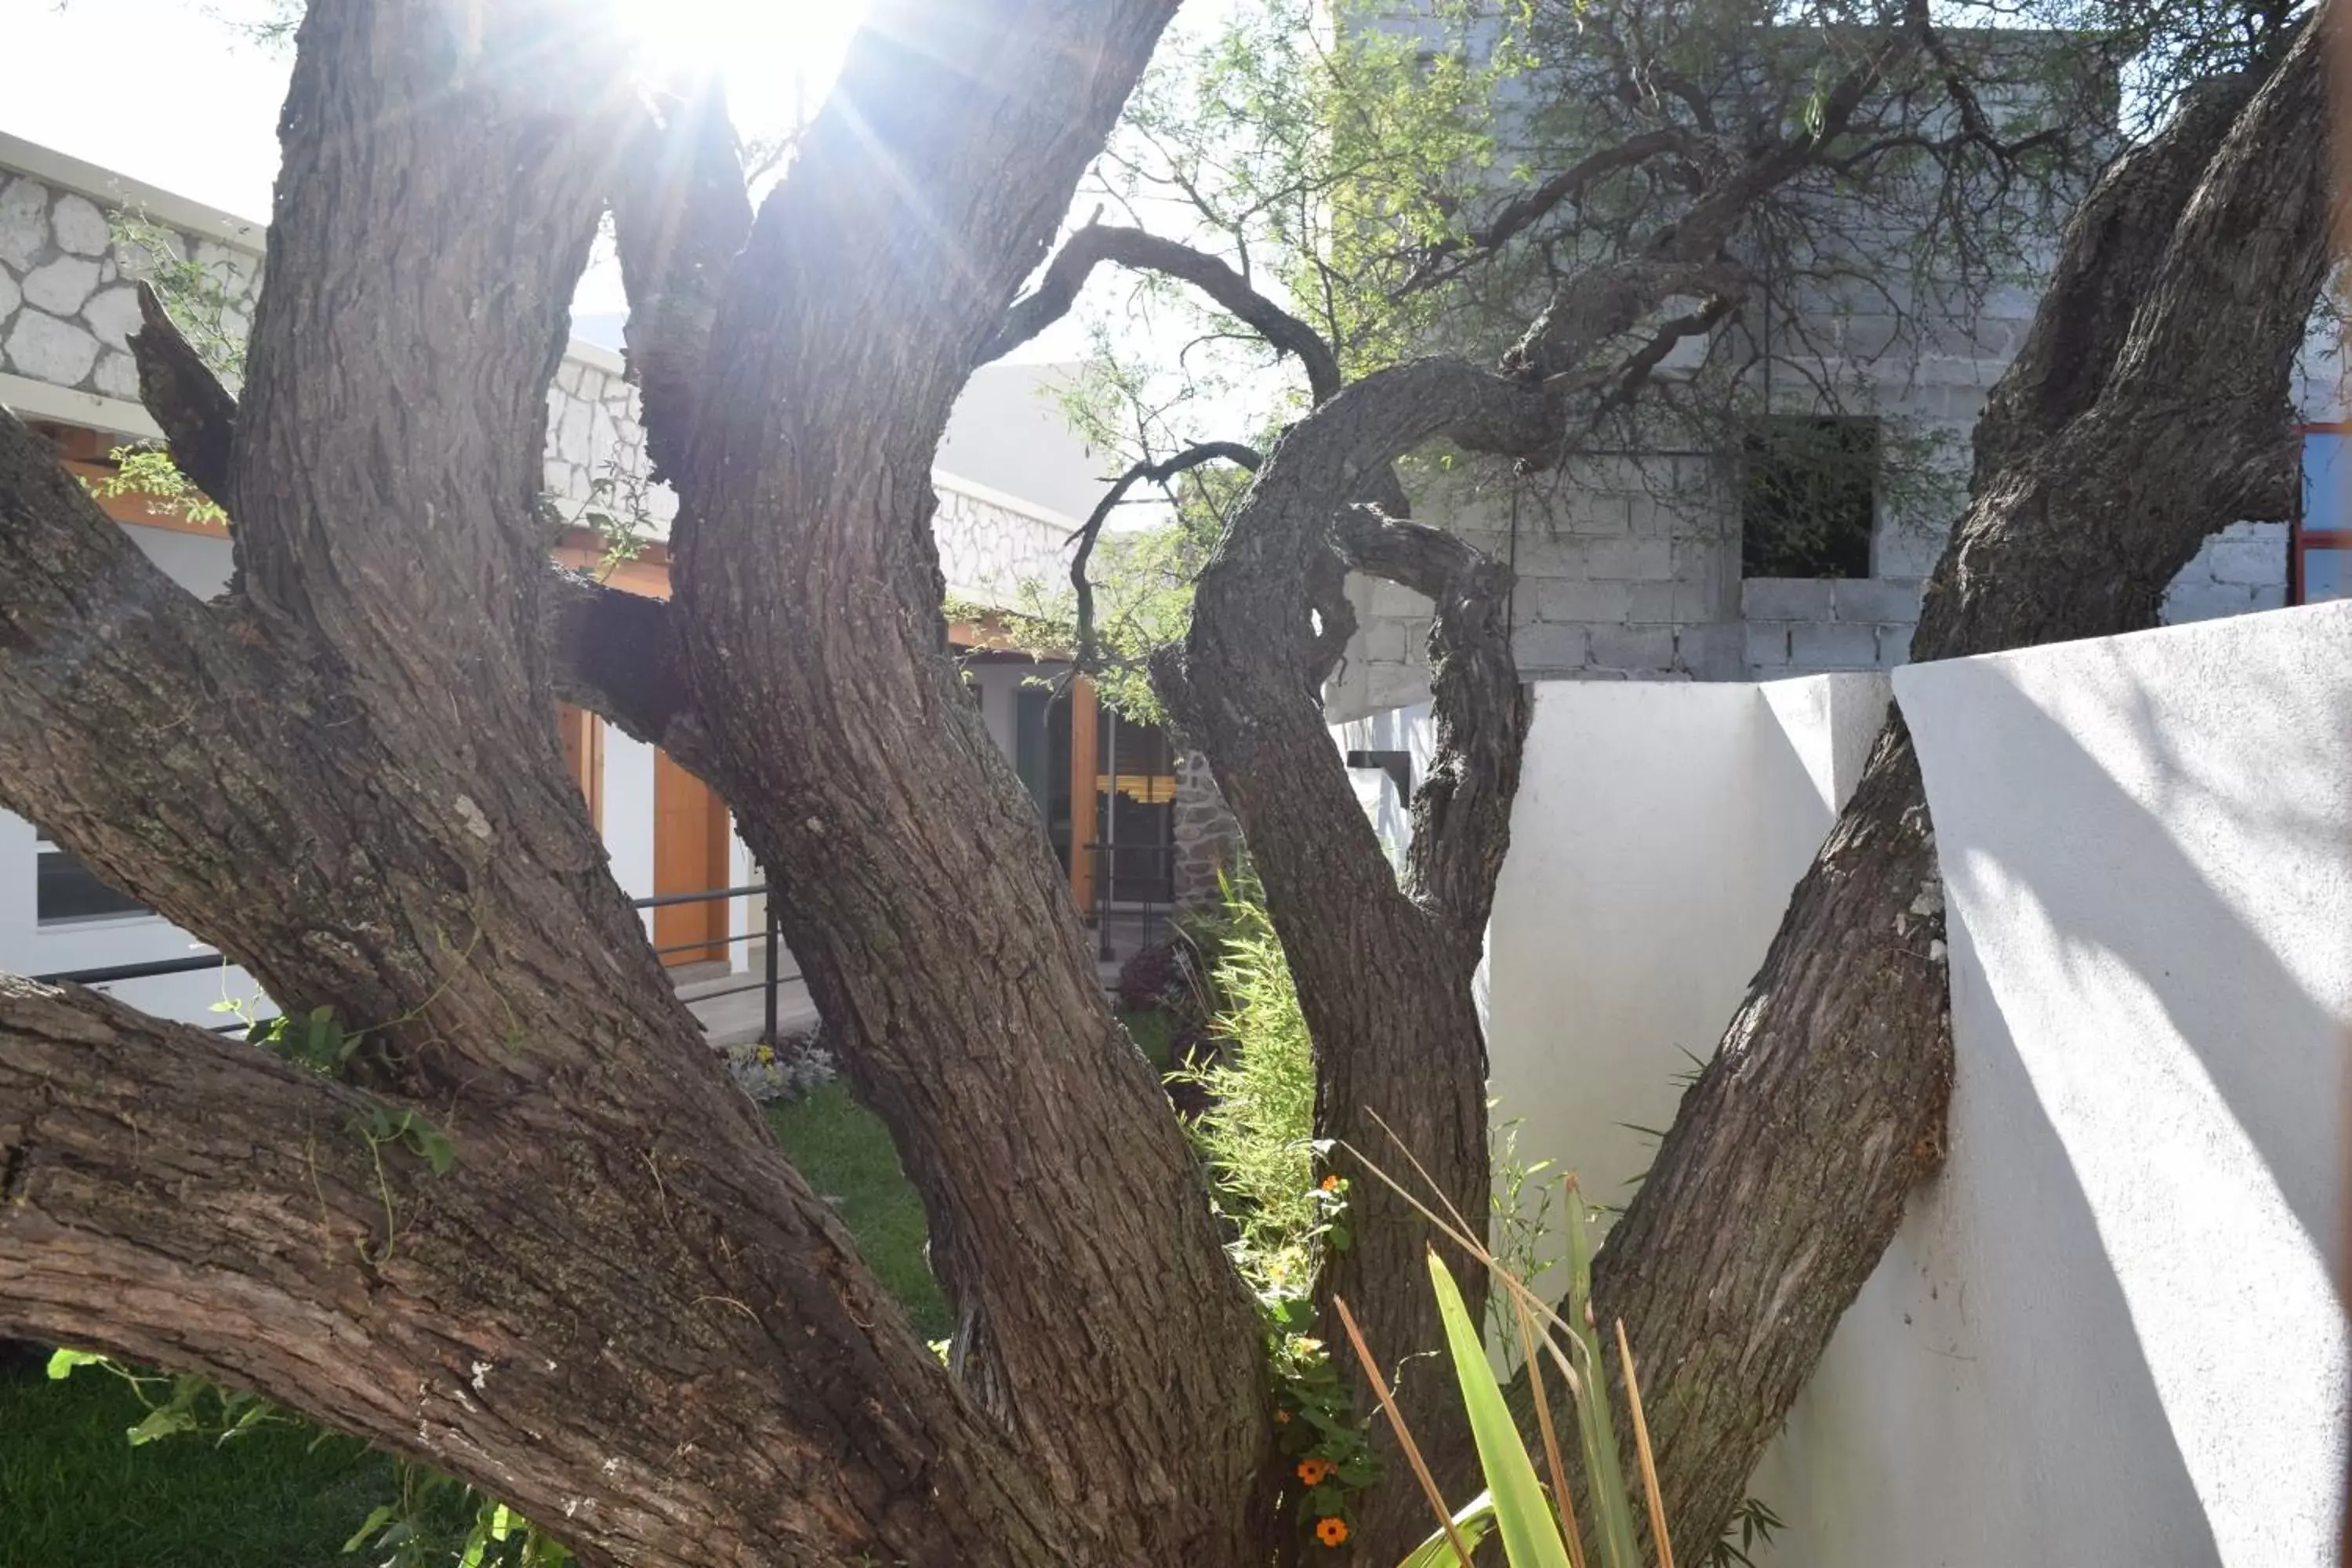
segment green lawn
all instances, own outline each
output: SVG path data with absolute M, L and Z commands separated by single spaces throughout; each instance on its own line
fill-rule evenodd
M 94 1367 L 53 1383 L 37 1361 L 0 1366 L 0 1568 L 360 1568 L 370 1560 L 339 1552 L 372 1507 L 393 1497 L 391 1461 L 349 1439 L 320 1437 L 313 1428 L 272 1425 L 220 1447 L 185 1436 L 131 1449 L 124 1436 L 143 1410 L 120 1379 Z M 883 1126 L 835 1081 L 768 1112 L 778 1141 L 818 1193 L 830 1198 L 883 1283 L 901 1299 L 920 1332 L 934 1340 L 949 1334 L 952 1321 L 924 1259 L 925 1219 Z
M 221 1446 L 187 1437 L 131 1448 L 124 1436 L 144 1411 L 123 1382 L 100 1369 L 84 1368 L 59 1383 L 47 1379 L 38 1360 L 0 1370 L 0 1564 L 7 1568 L 315 1568 L 361 1562 L 339 1555 L 341 1545 L 374 1504 L 393 1495 L 392 1463 L 357 1443 L 290 1425 L 267 1425 Z
M 856 1103 L 838 1079 L 818 1086 L 803 1098 L 771 1107 L 767 1115 L 780 1145 L 818 1194 L 830 1199 L 879 1279 L 905 1305 L 916 1327 L 927 1339 L 943 1339 L 952 1331 L 952 1319 L 925 1260 L 926 1222 L 919 1200 L 905 1175 L 882 1121 Z

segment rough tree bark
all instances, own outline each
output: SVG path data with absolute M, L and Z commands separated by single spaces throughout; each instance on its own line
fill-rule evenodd
M 455 1473 L 547 1522 L 594 1564 L 1260 1563 L 1289 1527 L 1266 1511 L 1271 1426 L 1258 1324 L 1219 1247 L 1199 1174 L 1141 1058 L 1109 1016 L 1019 785 L 970 710 L 944 650 L 929 462 L 957 388 L 1023 316 L 1010 306 L 1166 21 L 1173 0 L 885 0 L 780 189 L 749 227 L 713 103 L 643 103 L 606 41 L 562 0 L 349 0 L 306 15 L 282 129 L 286 153 L 243 398 L 231 401 L 153 321 L 139 338 L 142 387 L 193 475 L 233 509 L 237 579 L 222 602 L 200 605 L 151 566 L 12 417 L 0 424 L 0 800 L 249 971 L 288 1009 L 330 1006 L 365 1043 L 332 1078 L 76 991 L 0 981 L 0 1328 L 209 1373 Z M 1759 152 L 1634 259 L 1570 280 L 1504 370 L 1417 361 L 1331 391 L 1270 453 L 1210 568 L 1170 692 L 1244 816 L 1318 1042 L 1324 1130 L 1377 1148 L 1370 1113 L 1387 1116 L 1465 1211 L 1486 1205 L 1483 1064 L 1466 981 L 1500 858 L 1524 711 L 1498 619 L 1506 581 L 1457 542 L 1373 509 L 1391 458 L 1427 439 L 1538 457 L 1642 372 L 1621 344 L 1670 294 L 1737 295 L 1718 252 L 1747 200 L 1819 148 Z M 1864 789 L 1894 838 L 1874 878 L 1815 873 L 1755 1019 L 1694 1100 L 1727 1131 L 1681 1130 L 1603 1275 L 1645 1347 L 1684 1373 L 1664 1394 L 1670 1465 L 1744 1450 L 1754 1383 L 1784 1403 L 1867 1261 L 1859 1244 L 1817 1267 L 1793 1204 L 1837 1215 L 1858 1152 L 1884 1187 L 1916 1145 L 1849 1137 L 1835 1096 L 1841 1005 L 1923 1006 L 1927 980 L 1811 989 L 1824 949 L 1863 971 L 1902 954 L 1841 947 L 1853 915 L 1917 896 L 1926 840 L 1893 763 Z M 950 1372 L 931 1358 L 712 1058 L 665 979 L 570 784 L 551 721 L 559 693 L 661 742 L 715 783 L 785 893 L 780 912 L 857 1089 L 887 1119 L 930 1215 L 939 1271 L 961 1317 Z M 570 298 L 606 203 L 616 212 L 650 438 L 681 493 L 672 604 L 631 603 L 549 569 L 531 500 Z M 1433 595 L 1442 749 L 1401 888 L 1355 806 L 1313 696 L 1332 644 L 1334 559 Z M 2300 229 L 2257 253 L 2236 196 L 2190 207 L 2173 251 L 2090 414 L 2076 460 L 2158 407 L 2158 365 L 2274 328 L 2243 289 L 2200 328 L 2195 257 L 2294 263 Z M 1363 1182 L 1358 1247 L 1331 1272 L 1391 1357 L 1435 1344 L 1406 1224 Z M 1963 532 L 1955 561 L 2000 566 L 2012 522 L 2099 503 L 2052 466 Z M 2024 637 L 2039 611 L 1961 576 L 1922 637 Z M 2185 554 L 2200 472 L 2176 442 L 2172 468 L 2130 476 Z M 1771 1242 L 1727 1259 L 1726 1191 L 1769 1199 Z M 1364 1539 L 1378 1551 L 1420 1531 L 1402 1488 L 1373 1500 Z M 2153 598 L 2067 588 L 2066 616 L 2129 618 Z M 2218 441 L 2256 438 L 2252 404 L 2179 416 Z M 2275 472 L 2250 458 L 2193 521 L 2201 530 Z M 436 1175 L 400 1130 L 423 1117 L 454 1142 L 456 1166 Z M 2223 154 L 2206 185 L 2259 185 L 2252 154 Z M 1887 56 L 1824 96 L 1825 132 Z M 2080 540 L 2027 558 L 2084 577 Z M 2120 549 L 2146 525 L 2098 512 Z
M 2323 274 L 2329 230 L 2320 26 L 2315 19 L 2266 77 L 2209 85 L 2159 137 L 2115 163 L 2069 226 L 2054 284 L 1979 428 L 1973 499 L 1927 588 L 1914 658 L 1948 658 L 2153 626 L 2164 588 L 2212 531 L 2240 518 L 2285 516 L 2295 470 L 2288 380 Z M 1890 718 L 1854 794 L 1796 892 L 1766 960 L 1710 1064 L 1686 1096 L 1646 1180 L 1595 1264 L 1598 1311 L 1623 1319 L 1639 1356 L 1672 1529 L 1686 1552 L 1719 1533 L 1841 1317 L 1892 1239 L 1908 1193 L 1937 1166 L 1951 1068 L 1941 892 L 1918 766 L 1900 718 Z
M 268 273 L 241 407 L 184 395 L 189 432 L 226 440 L 240 593 L 203 606 L 152 570 L 13 420 L 0 419 L 0 794 L 110 877 L 250 969 L 285 1006 L 331 1005 L 368 1040 L 341 1085 L 84 995 L 13 986 L 0 1021 L 0 1327 L 208 1372 L 466 1477 L 548 1522 L 595 1562 L 1244 1562 L 1267 1419 L 1254 1320 L 1220 1252 L 1192 1163 L 1142 1062 L 1111 1021 L 1067 920 L 994 921 L 973 910 L 1059 908 L 1008 775 L 956 699 L 940 644 L 927 458 L 956 383 L 1032 264 L 1167 15 L 1165 5 L 886 6 L 730 289 L 730 310 L 782 318 L 719 365 L 729 426 L 675 398 L 655 418 L 687 472 L 680 598 L 699 625 L 624 606 L 547 570 L 530 503 L 565 310 L 620 153 L 643 138 L 615 60 L 565 6 L 521 0 L 460 14 L 421 0 L 312 8 L 300 33 Z M 861 1083 L 891 1108 L 968 1324 L 961 1384 L 931 1359 L 715 1064 L 659 971 L 565 776 L 549 718 L 557 689 L 580 689 L 667 741 L 695 736 L 761 852 L 796 889 L 794 937 Z M 459 1152 L 446 1176 L 362 1135 L 376 1110 L 429 1116 Z M 662 657 L 551 667 L 550 650 L 606 654 L 609 630 Z M 840 679 L 778 691 L 743 670 L 751 658 Z M 910 817 L 868 803 L 920 777 Z

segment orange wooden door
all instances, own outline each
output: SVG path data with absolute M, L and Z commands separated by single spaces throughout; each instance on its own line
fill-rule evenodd
M 717 796 L 699 780 L 656 750 L 655 766 L 655 894 L 658 896 L 717 890 L 727 887 L 730 818 Z M 730 903 L 715 900 L 657 907 L 655 911 L 655 939 L 665 963 L 673 966 L 726 959 Z
M 601 831 L 603 825 L 604 771 L 604 725 L 599 717 L 566 704 L 559 706 L 559 727 L 570 773 L 583 794 L 592 823 Z

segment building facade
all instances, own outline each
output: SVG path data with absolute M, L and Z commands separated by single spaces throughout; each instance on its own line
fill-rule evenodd
M 263 226 L 18 140 L 0 135 L 0 404 L 47 437 L 132 541 L 184 588 L 208 599 L 226 591 L 233 563 L 229 530 L 219 518 L 120 484 L 119 453 L 161 438 L 140 403 L 128 337 L 139 325 L 136 282 L 166 268 L 194 287 L 194 341 L 235 354 L 249 324 L 264 260 Z M 1110 720 L 1063 659 L 1012 646 L 988 607 L 1022 605 L 1033 584 L 1066 578 L 1073 519 L 1024 497 L 940 471 L 934 536 L 960 620 L 950 628 L 985 722 L 1032 792 L 1080 908 L 1169 900 L 1176 769 L 1163 737 Z M 645 900 L 756 886 L 761 878 L 716 795 L 658 750 L 568 708 L 551 715 L 621 887 Z M 666 536 L 677 505 L 667 488 L 646 482 L 642 430 L 621 355 L 575 339 L 550 386 L 542 498 L 563 529 L 554 559 L 576 568 L 607 565 L 592 512 L 631 513 L 645 542 L 635 557 L 609 569 L 612 586 L 661 597 L 670 591 Z M 171 962 L 207 949 L 103 883 L 27 821 L 0 812 L 0 970 L 37 975 Z M 694 975 L 757 966 L 766 910 L 757 895 L 650 907 L 647 932 L 672 967 Z M 964 411 L 961 448 L 1001 476 L 1056 476 L 1060 493 L 1077 493 L 1092 458 L 1026 409 Z M 110 984 L 125 1000 L 159 1014 L 207 1022 L 220 1005 L 270 1011 L 241 971 L 215 968 Z M 1009 381 L 980 389 L 982 397 L 1017 391 Z

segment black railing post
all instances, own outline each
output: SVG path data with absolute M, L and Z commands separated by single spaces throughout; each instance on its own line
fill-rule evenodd
M 775 904 L 775 893 L 772 877 L 765 880 L 762 902 L 765 933 L 764 941 L 765 983 L 763 1042 L 772 1048 L 778 1044 L 778 991 L 779 925 Z

